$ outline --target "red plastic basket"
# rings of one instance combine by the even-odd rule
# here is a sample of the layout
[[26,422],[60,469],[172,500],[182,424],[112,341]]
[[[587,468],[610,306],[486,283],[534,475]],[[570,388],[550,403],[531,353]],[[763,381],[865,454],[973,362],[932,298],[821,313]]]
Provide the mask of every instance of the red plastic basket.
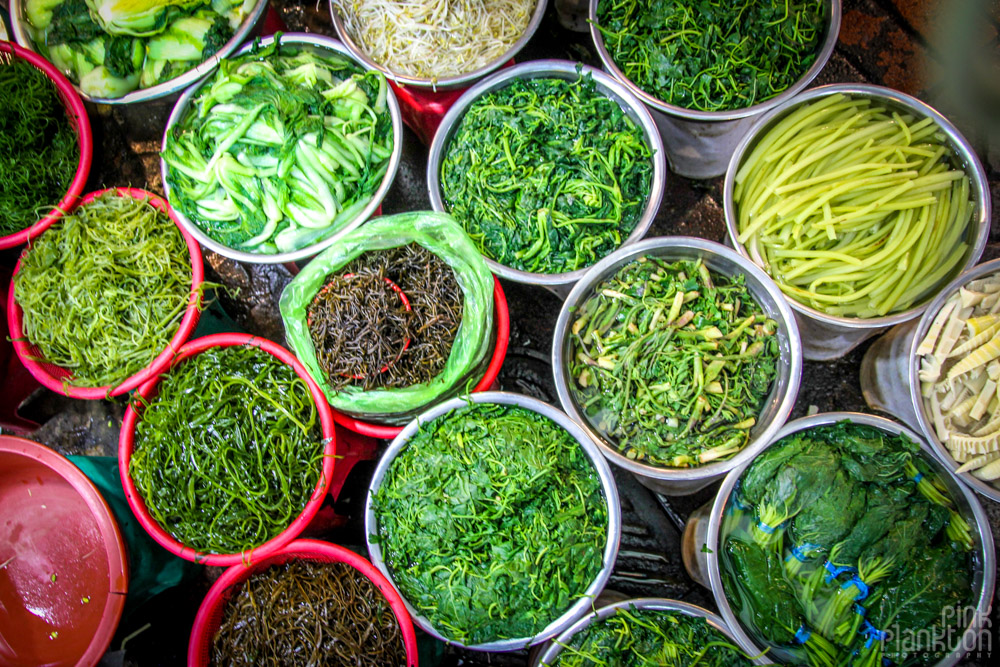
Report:
[[16,246],[27,242],[41,233],[46,229],[66,211],[71,208],[83,190],[88,177],[92,161],[93,141],[89,119],[80,96],[62,73],[51,63],[39,55],[12,42],[0,41],[0,53],[6,53],[26,61],[45,73],[56,88],[57,93],[66,109],[67,117],[77,136],[80,154],[76,172],[62,200],[46,215],[26,229],[4,236],[0,236],[0,250]]
[[400,596],[385,577],[365,558],[338,545],[315,540],[295,540],[270,556],[248,567],[238,565],[230,568],[213,584],[198,610],[193,626],[188,649],[188,667],[206,667],[210,662],[211,644],[222,620],[226,604],[234,592],[235,587],[245,581],[252,575],[272,565],[279,565],[291,560],[300,559],[321,562],[342,562],[356,569],[373,582],[386,598],[400,626],[406,654],[408,667],[418,667],[418,658],[416,638],[411,618]]
[[[496,325],[496,339],[492,356],[483,377],[475,386],[472,391],[477,392],[489,390],[496,380],[505,358],[509,342],[510,330],[509,314],[506,297],[498,278],[494,277],[494,298]],[[365,421],[351,417],[331,408],[334,420],[340,425],[359,434],[382,439],[393,439],[402,430],[403,426],[396,426],[384,425]]]
[[[132,390],[165,368],[179,347],[186,341],[197,325],[201,311],[201,292],[199,288],[204,278],[204,269],[200,246],[177,222],[173,212],[165,200],[144,190],[131,188],[115,188],[90,193],[80,200],[78,206],[85,205],[106,192],[113,190],[120,196],[146,200],[158,210],[167,214],[181,232],[186,243],[191,260],[192,276],[188,305],[177,331],[165,349],[146,367],[116,386],[86,387],[71,386],[64,381],[72,375],[69,371],[54,364],[42,361],[40,351],[23,336],[23,311],[16,301],[15,280],[21,266],[20,260],[15,268],[8,295],[7,312],[11,339],[18,358],[28,371],[44,386],[54,391],[74,398],[89,399],[100,399],[121,394]],[[25,252],[31,252],[30,246]]]
[[298,360],[286,349],[268,340],[246,334],[224,333],[202,337],[189,342],[181,348],[172,366],[209,348],[248,345],[257,346],[292,367],[307,384],[319,414],[323,435],[326,444],[322,472],[312,495],[299,516],[282,532],[270,540],[249,550],[232,554],[212,554],[200,552],[181,543],[160,526],[150,515],[142,498],[129,473],[129,466],[134,447],[135,428],[141,417],[137,408],[140,399],[148,401],[154,396],[161,376],[157,375],[139,388],[126,411],[120,432],[119,443],[119,469],[127,501],[140,523],[156,542],[175,555],[188,560],[213,566],[249,565],[273,554],[293,540],[307,527],[322,504],[334,474],[334,461],[336,454],[335,424],[329,407],[321,390]]

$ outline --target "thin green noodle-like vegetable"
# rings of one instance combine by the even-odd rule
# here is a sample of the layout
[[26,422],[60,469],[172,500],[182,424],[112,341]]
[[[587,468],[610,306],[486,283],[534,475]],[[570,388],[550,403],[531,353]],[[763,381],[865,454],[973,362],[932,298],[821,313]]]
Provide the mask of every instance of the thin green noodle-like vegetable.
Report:
[[115,386],[141,370],[165,349],[177,331],[189,300],[191,280],[190,256],[182,235],[170,218],[145,201],[109,192],[60,219],[34,242],[21,259],[21,267],[15,278],[15,296],[24,313],[23,329],[26,339],[38,347],[42,360],[67,369],[73,375],[66,382],[77,387]]
[[967,232],[974,208],[967,174],[954,166],[956,159],[933,120],[894,111],[869,98],[834,94],[802,106],[771,127],[746,159],[736,175],[734,192],[740,241],[791,298],[832,316],[867,318],[904,311],[957,271],[969,245]]
[[181,543],[204,553],[231,554],[251,549],[277,536],[303,511],[322,473],[324,442],[318,414],[308,387],[289,365],[253,345],[208,349],[184,361],[162,377],[156,396],[145,406],[136,427],[136,442],[128,471],[154,520]]

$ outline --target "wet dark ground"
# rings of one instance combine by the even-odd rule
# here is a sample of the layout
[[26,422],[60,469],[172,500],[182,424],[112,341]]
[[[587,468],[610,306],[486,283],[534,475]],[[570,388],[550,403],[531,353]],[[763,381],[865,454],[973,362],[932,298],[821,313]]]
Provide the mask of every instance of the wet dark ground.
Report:
[[[1000,256],[1000,231],[996,209],[1000,201],[1000,133],[990,91],[973,93],[968,88],[987,85],[968,63],[968,54],[955,48],[954,31],[967,34],[973,24],[984,33],[978,48],[991,49],[996,58],[1000,3],[984,2],[980,16],[971,13],[978,0],[936,3],[931,0],[845,0],[843,25],[837,50],[816,83],[871,82],[892,86],[937,105],[974,143],[989,175],[995,214],[984,261]],[[679,543],[687,516],[714,496],[716,484],[692,496],[667,498],[650,493],[628,474],[616,473],[625,517],[621,548],[608,588],[630,597],[651,596],[682,599],[714,609],[711,594],[688,577],[681,562]],[[128,184],[162,193],[157,151],[169,105],[151,105],[141,109],[90,108],[96,147],[89,188]],[[124,620],[106,658],[108,664],[153,665],[183,664],[192,618],[209,584],[220,572],[210,568],[194,582],[163,594]],[[511,342],[500,378],[501,388],[557,403],[550,364],[552,332],[561,301],[545,289],[503,281],[511,314]],[[42,424],[29,436],[66,454],[115,455],[123,404],[109,401],[71,401],[40,390],[23,405],[21,415]],[[238,299],[224,293],[212,312],[241,329],[282,342],[283,332],[276,305],[278,295],[291,276],[285,267],[242,265],[206,251],[208,278],[241,290]],[[670,175],[661,209],[648,235],[691,235],[722,241],[725,235],[721,203],[722,179],[694,181]],[[857,369],[868,344],[863,344],[838,362],[806,363],[794,418],[812,409],[870,411],[861,395]],[[425,182],[427,148],[407,129],[401,167],[382,209],[385,214],[430,208]],[[542,26],[517,61],[553,56],[599,65],[588,37],[561,28],[551,7]],[[354,470],[337,509],[353,516],[347,526],[323,537],[348,545],[364,545],[358,511],[373,467],[365,463]],[[333,34],[325,1],[318,6],[274,0],[288,29]],[[528,656],[523,652],[505,655],[470,654],[445,648],[431,640],[423,643],[425,663],[522,665]],[[1000,527],[1000,505],[983,498],[995,535]],[[0,264],[13,264],[13,253],[0,254]],[[998,619],[995,609],[991,617],[994,644]],[[991,664],[985,656],[967,664]],[[140,630],[121,651],[121,641]]]

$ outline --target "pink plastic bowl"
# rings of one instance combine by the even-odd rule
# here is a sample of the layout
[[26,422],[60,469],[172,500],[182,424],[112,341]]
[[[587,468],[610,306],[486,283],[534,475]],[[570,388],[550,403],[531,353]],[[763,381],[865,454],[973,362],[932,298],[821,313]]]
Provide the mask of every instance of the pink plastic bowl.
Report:
[[[509,313],[506,297],[498,278],[494,277],[494,300],[496,324],[496,339],[492,357],[483,377],[475,386],[472,391],[479,392],[489,390],[496,381],[505,358],[509,342],[510,330]],[[382,439],[392,439],[402,431],[403,426],[393,426],[374,423],[356,419],[331,408],[334,420],[340,425],[359,434]]]
[[386,598],[400,626],[407,658],[408,667],[418,667],[417,643],[411,618],[401,598],[389,582],[367,559],[338,545],[314,540],[297,540],[249,567],[239,565],[229,568],[212,586],[202,603],[195,619],[188,647],[188,667],[206,667],[210,664],[211,644],[223,618],[226,604],[237,586],[245,581],[252,575],[272,565],[279,565],[291,560],[298,559],[322,562],[343,562],[356,569],[373,582]]
[[[10,284],[7,308],[11,340],[18,358],[28,371],[45,387],[70,397],[85,399],[101,399],[130,391],[165,368],[177,350],[189,337],[197,325],[201,311],[201,294],[199,289],[204,277],[203,261],[199,245],[178,223],[171,208],[162,198],[140,189],[128,188],[116,188],[89,193],[77,204],[82,207],[112,189],[120,196],[146,200],[158,210],[167,214],[181,232],[187,245],[191,261],[192,279],[188,305],[177,331],[165,349],[146,367],[116,386],[80,387],[70,385],[66,381],[72,374],[64,368],[41,360],[41,353],[38,348],[25,338],[23,331],[23,311],[16,301],[15,280],[22,264],[19,260]],[[31,252],[30,246],[25,252]]]
[[80,155],[76,172],[63,199],[45,216],[26,229],[4,236],[0,236],[0,250],[16,246],[27,242],[45,230],[66,211],[71,208],[83,190],[88,177],[92,161],[93,143],[89,119],[80,96],[62,73],[48,61],[39,55],[12,42],[0,41],[0,53],[6,53],[30,63],[45,73],[56,88],[57,93],[66,108],[67,117],[77,136]]
[[144,502],[129,473],[130,460],[133,453],[136,425],[140,418],[140,399],[148,401],[155,397],[159,374],[139,388],[126,411],[119,436],[119,469],[127,501],[140,523],[153,539],[170,552],[184,559],[213,566],[250,565],[270,556],[296,538],[311,521],[323,502],[333,475],[336,450],[334,421],[329,407],[322,392],[302,365],[288,350],[268,340],[246,334],[224,333],[202,337],[189,342],[181,348],[172,366],[209,348],[248,345],[257,346],[292,367],[308,386],[319,415],[324,439],[326,443],[322,472],[312,495],[299,516],[282,532],[270,540],[249,550],[232,554],[214,554],[200,552],[178,541],[158,524],[149,513]]

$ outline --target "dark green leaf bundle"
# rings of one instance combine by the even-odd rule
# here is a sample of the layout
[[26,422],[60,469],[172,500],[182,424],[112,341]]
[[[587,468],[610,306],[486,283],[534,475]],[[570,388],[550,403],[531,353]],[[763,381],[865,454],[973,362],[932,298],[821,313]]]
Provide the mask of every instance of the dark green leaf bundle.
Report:
[[15,296],[24,313],[23,330],[28,341],[38,347],[42,360],[69,370],[68,384],[84,387],[115,386],[150,364],[165,349],[177,331],[190,298],[191,280],[190,254],[182,234],[169,217],[145,201],[108,192],[60,219],[41,235],[22,257],[20,270],[15,277]]
[[553,275],[588,267],[619,247],[637,225],[647,204],[652,176],[651,148],[646,144],[642,131],[612,99],[599,92],[589,74],[572,80],[542,78],[523,80],[517,78],[504,88],[485,94],[470,105],[446,147],[440,175],[443,198],[451,214],[461,223],[485,256],[513,269]]
[[383,594],[358,570],[344,563],[295,559],[280,565],[274,565],[249,577],[226,603],[221,623],[212,643],[212,666],[255,667],[259,665],[282,667],[317,665],[364,667],[401,667],[407,663],[399,623]]
[[0,236],[8,235],[29,227],[62,200],[74,177],[79,159],[79,149],[76,136],[53,84],[43,72],[21,58],[14,57],[7,64],[0,55],[0,127]]
[[599,285],[579,309],[570,331],[568,357],[572,393],[592,424],[629,458],[653,465],[672,467],[691,467],[733,456],[745,446],[777,372],[780,354],[776,323],[767,317],[745,286],[745,276],[727,277],[709,270],[700,260],[671,262],[649,255],[627,264]]
[[371,201],[388,168],[394,140],[385,77],[377,71],[365,71],[337,52],[280,44],[280,38],[268,45],[222,61],[214,76],[202,85],[191,101],[188,113],[168,131],[162,155],[169,168],[166,175],[171,203],[215,241],[240,251],[264,254],[294,251],[326,239],[354,220]]
[[620,608],[611,616],[594,621],[575,634],[553,662],[551,667],[661,667],[667,665],[674,667],[746,667],[753,664],[726,636],[708,623],[706,619],[674,611],[631,607]]
[[476,403],[423,424],[391,464],[373,499],[380,543],[385,561],[403,597],[445,637],[467,645],[534,636],[566,611],[585,592],[601,568],[608,530],[608,512],[598,473],[584,451],[568,432],[548,418],[520,407]]
[[251,549],[277,536],[300,515],[320,480],[325,446],[319,417],[309,388],[290,366],[255,346],[212,347],[179,363],[161,378],[156,396],[141,410],[129,472],[153,519],[179,542],[203,553],[230,554]]
[[824,0],[663,0],[656,2],[641,0],[602,0],[597,7],[598,27],[612,59],[625,76],[643,91],[668,104],[687,109],[715,112],[747,108],[780,94],[800,79],[815,61],[828,19]]
[[943,658],[962,633],[967,615],[961,612],[972,602],[972,531],[946,487],[914,443],[903,435],[892,435],[875,428],[846,421],[796,432],[766,449],[741,476],[720,530],[722,583],[731,606],[756,641],[776,648],[781,659],[821,667],[837,664],[876,667],[886,664],[931,664]]

